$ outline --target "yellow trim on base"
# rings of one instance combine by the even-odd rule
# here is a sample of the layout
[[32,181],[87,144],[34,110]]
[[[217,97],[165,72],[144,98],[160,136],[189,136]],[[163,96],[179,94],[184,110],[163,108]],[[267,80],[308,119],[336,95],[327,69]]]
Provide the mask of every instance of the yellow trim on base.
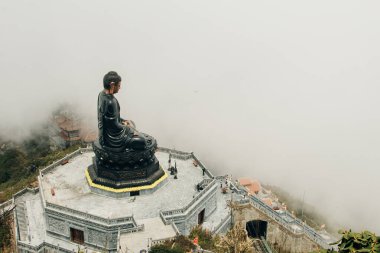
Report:
[[[155,187],[165,179],[168,177],[168,176],[165,170],[164,172],[165,174],[160,178],[153,183],[149,185],[140,186],[136,187],[123,188],[119,189],[115,189],[111,187],[105,186],[98,184],[94,183],[91,178],[88,171],[88,167],[85,172],[85,175],[90,186],[93,187],[103,190],[112,192],[117,193],[127,192],[144,190],[151,189]],[[161,166],[160,169],[162,169]]]

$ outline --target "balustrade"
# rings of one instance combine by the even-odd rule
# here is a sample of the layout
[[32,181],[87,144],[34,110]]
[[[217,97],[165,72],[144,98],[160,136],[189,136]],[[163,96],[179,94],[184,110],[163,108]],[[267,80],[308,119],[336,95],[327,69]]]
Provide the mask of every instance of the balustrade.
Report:
[[[244,199],[239,201],[240,204],[245,204],[250,203],[256,208],[264,212],[268,216],[275,220],[294,234],[304,234],[310,239],[318,244],[324,248],[330,248],[329,244],[313,229],[309,226],[305,224],[297,218],[290,216],[292,219],[290,222],[286,221],[282,216],[255,196],[249,196],[248,199]],[[291,226],[293,224],[298,225],[302,230],[298,230]],[[233,183],[233,188],[238,189]],[[247,192],[243,193],[247,195]]]
[[179,159],[182,160],[187,160],[191,158],[192,156],[192,154],[190,153],[176,150],[160,147],[159,146],[158,151],[160,151],[166,153],[171,154],[173,158]]
[[187,205],[183,208],[171,210],[160,212],[160,215],[162,215],[162,218],[166,220],[170,218],[172,220],[175,218],[170,216],[178,216],[176,217],[177,219],[175,220],[179,220],[185,217],[185,213],[192,209],[196,209],[197,208],[192,208],[196,202],[212,189],[212,187],[217,187],[216,180],[214,179]]
[[130,216],[121,218],[113,219],[109,219],[90,214],[73,209],[66,207],[61,206],[48,202],[46,202],[46,208],[50,208],[55,212],[61,213],[65,213],[69,215],[73,214],[78,216],[80,218],[87,220],[91,220],[95,222],[100,222],[107,225],[122,225],[126,223],[131,222],[136,227],[136,223],[133,217],[134,216]]
[[84,153],[85,152],[91,152],[92,150],[92,148],[79,148],[79,149],[73,152],[58,160],[54,162],[50,165],[46,167],[45,168],[40,170],[40,176],[47,173],[56,167],[60,166],[62,162],[66,160],[71,159],[79,155]]

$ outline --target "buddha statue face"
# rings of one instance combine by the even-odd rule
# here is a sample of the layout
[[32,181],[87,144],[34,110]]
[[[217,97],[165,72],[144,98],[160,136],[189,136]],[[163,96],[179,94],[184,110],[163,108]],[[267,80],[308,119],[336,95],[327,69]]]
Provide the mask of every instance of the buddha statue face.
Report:
[[110,71],[104,76],[103,81],[104,90],[106,93],[107,94],[116,94],[120,90],[121,82],[122,79],[121,78],[115,71]]
[[109,90],[110,94],[114,94],[118,93],[121,87],[121,82],[116,83],[112,82],[110,84],[110,88]]

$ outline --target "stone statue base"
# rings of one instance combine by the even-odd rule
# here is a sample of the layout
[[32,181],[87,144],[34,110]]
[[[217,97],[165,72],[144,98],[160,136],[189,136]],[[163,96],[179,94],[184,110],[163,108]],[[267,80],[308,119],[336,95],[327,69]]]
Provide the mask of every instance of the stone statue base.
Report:
[[[105,185],[113,185],[115,184],[121,186],[121,185],[107,179],[103,178],[97,178],[98,182],[96,184],[89,175],[94,173],[91,166],[86,169],[85,175],[89,186],[92,192],[109,197],[116,198],[122,198],[151,194],[153,193],[167,183],[168,174],[164,171],[162,176],[149,185],[149,181],[139,180],[133,180],[133,184],[130,180],[124,184],[129,186],[134,185],[138,185],[140,186],[135,186],[123,188],[115,188]],[[162,169],[159,170],[163,171]]]
[[93,159],[93,164],[89,166],[87,171],[89,183],[104,189],[128,191],[138,191],[138,189],[149,189],[154,187],[155,183],[166,175],[164,171],[160,166],[158,161],[154,154],[157,147],[156,140],[148,135],[144,134],[145,137],[148,141],[146,149],[140,150],[127,149],[122,151],[116,151],[101,145],[98,140],[93,143],[93,148],[95,155]]
[[142,186],[151,185],[156,181],[162,177],[166,173],[160,167],[156,157],[154,162],[146,166],[137,168],[138,169],[127,167],[127,166],[120,170],[112,170],[106,169],[100,166],[96,163],[96,158],[93,158],[93,164],[88,168],[88,172],[91,179],[93,183],[116,189],[129,188]]

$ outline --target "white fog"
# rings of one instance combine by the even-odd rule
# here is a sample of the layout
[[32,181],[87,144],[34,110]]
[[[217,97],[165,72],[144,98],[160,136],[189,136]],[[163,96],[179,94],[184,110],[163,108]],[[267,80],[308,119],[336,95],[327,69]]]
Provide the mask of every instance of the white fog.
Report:
[[0,85],[1,89],[0,112],[0,128],[3,135],[17,139],[25,137],[30,129],[44,121],[55,106],[63,102],[73,103],[91,119],[91,124],[96,128],[96,102],[104,74],[111,70],[117,71],[123,78],[121,90],[117,96],[121,106],[122,115],[135,121],[139,129],[154,136],[161,146],[194,152],[215,172],[260,179],[263,183],[280,186],[299,199],[305,194],[305,200],[338,226],[360,230],[367,229],[380,234],[379,202],[380,133],[379,95],[380,67],[380,26],[379,2],[371,1],[110,1],[21,1],[0,1]]

